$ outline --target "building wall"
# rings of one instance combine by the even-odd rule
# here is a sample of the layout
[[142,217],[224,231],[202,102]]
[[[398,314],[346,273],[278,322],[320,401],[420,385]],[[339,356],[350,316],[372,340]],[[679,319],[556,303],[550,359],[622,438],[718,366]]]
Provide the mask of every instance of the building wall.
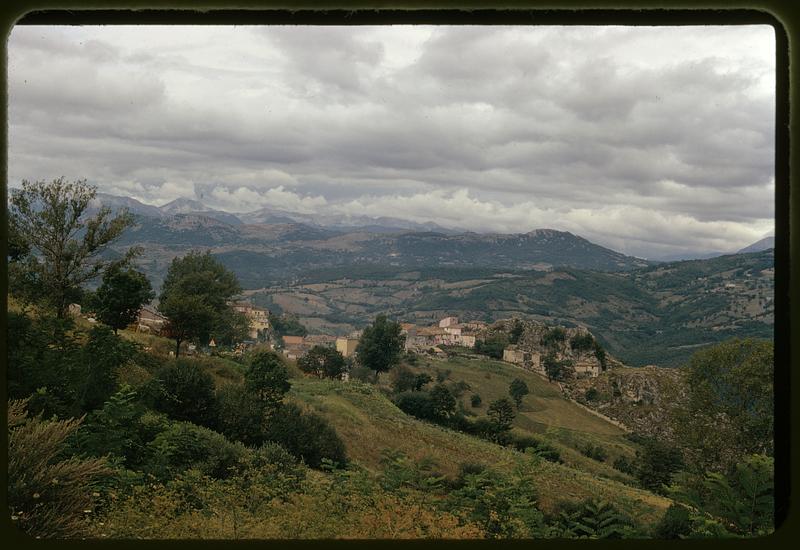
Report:
[[354,355],[358,343],[358,339],[344,338],[337,338],[336,343],[336,349],[345,357],[350,357]]

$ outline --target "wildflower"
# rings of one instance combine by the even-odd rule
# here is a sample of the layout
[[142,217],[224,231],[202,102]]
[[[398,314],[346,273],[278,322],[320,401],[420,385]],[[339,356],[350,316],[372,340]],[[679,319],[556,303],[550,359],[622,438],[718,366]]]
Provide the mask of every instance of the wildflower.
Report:
[[52,484],[54,485],[58,485],[59,482],[58,479],[54,478],[53,480],[52,478]]
[[14,521],[18,520],[18,516],[16,515],[12,515],[11,517],[12,521]]
[[36,499],[40,498],[40,494],[38,493],[34,493],[33,496],[34,499]]
[[94,497],[98,497],[101,495],[97,492],[93,492],[92,495]]
[[83,512],[88,514],[92,512],[92,510],[90,509],[86,509],[84,510],[83,511]]

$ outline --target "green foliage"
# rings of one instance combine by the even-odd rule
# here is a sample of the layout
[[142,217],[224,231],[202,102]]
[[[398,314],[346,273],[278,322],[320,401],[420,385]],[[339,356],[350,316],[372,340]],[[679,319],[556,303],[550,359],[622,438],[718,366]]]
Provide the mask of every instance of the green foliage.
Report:
[[401,364],[396,366],[390,371],[393,390],[397,393],[401,393],[407,391],[411,391],[415,389],[416,381],[416,375],[407,367]]
[[206,344],[215,331],[226,332],[234,315],[227,302],[241,291],[237,277],[209,254],[192,252],[181,258],[175,258],[170,265],[159,298],[159,309],[169,320],[166,331],[176,342],[176,355],[178,355],[181,341],[192,340],[200,344]]
[[692,524],[689,509],[685,506],[674,503],[667,509],[664,516],[654,530],[654,537],[660,539],[680,539],[687,538],[692,532]]
[[93,311],[98,319],[113,329],[115,333],[135,321],[142,305],[151,301],[155,296],[149,281],[145,275],[130,268],[125,270],[118,266],[113,266],[103,274],[102,283],[86,305]]
[[504,349],[508,346],[509,342],[508,337],[502,333],[496,333],[483,340],[477,340],[475,345],[474,352],[485,355],[495,359],[502,359]]
[[397,407],[405,413],[420,419],[429,420],[435,420],[435,415],[433,409],[433,404],[428,392],[422,391],[407,391],[399,393],[395,396],[394,401]]
[[106,401],[117,388],[117,377],[120,367],[136,358],[139,354],[138,346],[119,337],[106,327],[96,326],[89,331],[88,339],[81,352],[81,382],[77,389],[77,398],[83,411],[90,411],[99,407]]
[[298,367],[304,372],[321,378],[338,379],[346,372],[347,368],[346,361],[342,354],[338,351],[325,346],[316,345],[297,361]]
[[432,388],[429,394],[433,416],[437,419],[445,419],[449,418],[455,413],[456,401],[449,389],[441,383]]
[[625,455],[621,455],[613,462],[613,467],[617,470],[632,476],[636,476],[637,474],[636,464],[630,460]]
[[542,440],[532,437],[524,436],[522,437],[514,437],[511,442],[514,447],[519,451],[534,455],[551,462],[562,463],[559,451]]
[[666,486],[670,484],[673,475],[685,466],[681,452],[676,448],[659,439],[646,437],[640,439],[641,445],[641,450],[637,451],[637,461],[635,475],[643,487],[658,493],[663,493]]
[[398,363],[404,346],[405,338],[401,333],[401,328],[398,322],[389,321],[385,315],[378,315],[372,325],[365,329],[356,349],[356,354],[360,363],[378,373],[387,371]]
[[145,469],[160,479],[167,479],[190,469],[195,469],[203,474],[216,478],[226,478],[231,474],[231,470],[246,453],[246,449],[241,443],[228,441],[223,435],[206,428],[187,422],[174,422],[147,444],[148,462]]
[[258,397],[241,384],[226,384],[217,392],[217,422],[216,427],[219,432],[232,441],[239,441],[249,446],[260,445],[264,440],[264,423],[269,411]]
[[604,372],[607,368],[607,355],[605,349],[601,346],[599,342],[595,341],[593,347],[595,356],[598,360],[600,362],[601,368]]
[[[89,219],[85,215],[97,191],[83,181],[68,182],[62,177],[47,183],[22,181],[22,189],[12,189],[9,204],[9,225],[18,239],[14,249],[18,256],[14,270],[10,271],[12,288],[18,296],[52,308],[60,319],[67,315],[69,303],[80,297],[81,286],[99,275],[113,265],[126,263],[139,253],[139,249],[130,249],[121,260],[114,262],[105,258],[102,253],[133,223],[133,218],[126,210],[112,218],[109,208],[103,208]],[[27,249],[30,253],[20,256]]]
[[155,409],[168,415],[173,419],[191,422],[205,426],[214,426],[217,416],[213,378],[194,361],[187,359],[177,359],[159,369],[154,378],[156,389],[153,405]]
[[702,470],[725,471],[737,463],[740,457],[747,454],[771,454],[773,446],[773,374],[774,368],[773,345],[771,341],[734,339],[727,342],[696,352],[689,365],[686,380],[689,400],[688,405],[677,412],[674,424],[677,433],[686,444],[688,461]]
[[592,401],[598,398],[599,394],[599,393],[596,388],[592,387],[591,387],[586,390],[584,394],[584,398],[588,401]]
[[277,353],[270,351],[257,351],[249,357],[249,367],[245,375],[245,387],[259,399],[267,411],[273,410],[278,407],[291,386],[287,369],[280,357]]
[[709,521],[723,527],[732,536],[762,536],[771,533],[774,528],[774,466],[773,459],[765,455],[748,455],[726,475],[715,472],[707,472],[702,476],[689,473],[680,473],[668,490],[669,497],[687,504],[700,512],[700,515],[693,515],[694,530],[700,536],[704,536],[709,526]]
[[541,535],[544,527],[544,517],[536,506],[536,484],[528,472],[518,472],[513,476],[507,476],[490,469],[484,469],[474,473],[462,469],[458,487],[447,495],[446,506],[452,511],[481,526],[485,533],[485,537],[494,539],[517,538],[533,538]]
[[376,376],[374,372],[366,366],[358,364],[354,364],[350,369],[349,373],[351,379],[366,383],[374,383],[376,379]]
[[432,377],[425,373],[418,373],[415,377],[414,381],[414,385],[412,389],[415,391],[421,391],[425,385],[433,381]]
[[423,491],[427,493],[440,493],[444,486],[445,477],[436,471],[436,463],[428,457],[424,458],[419,461],[414,461],[410,459],[400,451],[384,450],[380,462],[382,469],[380,484],[385,490],[395,492]]
[[145,443],[136,429],[137,424],[146,410],[137,401],[137,393],[127,385],[123,385],[117,392],[110,396],[101,409],[97,410],[90,414],[74,436],[71,446],[75,453],[98,457],[108,454],[123,460],[126,465],[130,466],[139,459]]
[[583,334],[577,334],[570,339],[570,346],[573,351],[588,351],[594,349],[595,341],[592,335],[588,333]]
[[511,330],[509,336],[509,343],[513,344],[517,344],[524,331],[524,326],[519,319],[515,319]]
[[515,402],[518,410],[521,405],[523,397],[529,394],[529,389],[527,385],[523,380],[519,378],[515,378],[511,383],[509,387],[509,394]]
[[80,420],[43,420],[41,416],[29,417],[26,408],[26,401],[8,401],[7,419],[8,423],[8,480],[7,501],[12,523],[31,536],[38,538],[59,538],[78,537],[87,535],[86,510],[93,510],[93,493],[97,485],[111,473],[104,459],[83,459],[72,456],[64,457],[66,440],[80,427]]
[[345,465],[347,461],[346,451],[343,443],[336,433],[333,427],[321,416],[312,412],[305,412],[294,404],[288,403],[282,405],[269,419],[265,432],[265,439],[279,443],[295,456],[302,459],[307,465],[313,468],[319,468],[325,459],[340,465]]
[[566,374],[566,370],[572,363],[568,360],[558,360],[554,352],[550,351],[543,359],[543,365],[549,380],[563,380]]
[[542,340],[542,345],[547,347],[554,348],[566,340],[566,331],[561,327],[552,327],[543,335]]
[[495,434],[499,436],[510,431],[513,421],[516,416],[512,402],[506,398],[501,398],[491,403],[487,410],[487,414],[492,422]]
[[560,536],[569,538],[610,539],[630,538],[636,535],[631,519],[618,511],[607,501],[590,499],[577,504],[570,503],[562,505],[557,522]]
[[288,336],[300,336],[305,337],[308,333],[307,329],[296,317],[287,315],[280,316],[274,314],[270,311],[269,319],[271,328],[277,337]]
[[476,408],[480,406],[482,402],[482,397],[478,394],[473,394],[470,399],[470,403],[473,408]]
[[608,456],[607,451],[599,445],[595,445],[591,443],[587,443],[581,450],[582,454],[590,458],[599,462],[605,461]]
[[23,399],[33,395],[27,405],[29,411],[35,414],[41,412],[48,417],[55,415],[67,417],[80,412],[77,407],[77,387],[82,384],[81,349],[73,331],[74,323],[70,318],[62,319],[47,316],[33,317],[22,313],[8,312],[8,353],[7,376],[9,397],[16,399]]

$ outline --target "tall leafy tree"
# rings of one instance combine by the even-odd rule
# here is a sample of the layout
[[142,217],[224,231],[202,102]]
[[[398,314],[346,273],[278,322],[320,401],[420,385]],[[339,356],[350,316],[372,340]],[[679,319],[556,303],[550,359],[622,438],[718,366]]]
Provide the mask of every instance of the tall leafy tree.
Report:
[[501,398],[491,403],[487,411],[487,413],[497,434],[502,434],[510,431],[513,421],[516,416],[513,405],[509,399],[505,398]]
[[288,377],[288,372],[280,357],[273,351],[258,351],[251,356],[249,362],[249,368],[245,375],[245,387],[261,401],[267,411],[276,409],[291,386]]
[[135,320],[142,305],[151,301],[155,296],[150,283],[146,276],[142,273],[129,268],[125,270],[118,266],[114,266],[103,274],[102,284],[92,296],[88,305],[93,308],[98,319],[113,329],[115,335],[118,330],[127,326]]
[[771,341],[750,339],[744,340],[734,339],[695,353],[690,360],[686,380],[688,404],[675,412],[675,430],[686,448],[687,462],[703,470],[724,472],[736,464],[741,456],[749,454],[771,454],[773,449],[773,380],[774,364],[773,345]]
[[40,303],[53,309],[59,318],[65,318],[70,303],[79,297],[82,285],[100,275],[111,265],[125,263],[141,251],[133,247],[121,258],[112,260],[102,254],[133,222],[133,216],[125,210],[112,217],[110,209],[104,207],[92,216],[88,216],[90,203],[95,198],[96,189],[83,181],[67,182],[63,177],[48,183],[23,181],[22,188],[12,190],[9,205],[9,219],[10,233],[15,237],[11,251],[16,260],[10,274],[12,290],[23,298]]
[[192,340],[201,343],[207,343],[215,330],[222,330],[221,324],[232,318],[231,308],[228,304],[229,300],[242,290],[236,276],[208,253],[191,252],[182,258],[175,258],[170,266],[159,297],[159,310],[170,320],[165,330],[176,342],[176,356],[179,355],[181,342]]
[[360,363],[371,370],[375,371],[376,377],[381,372],[385,372],[399,363],[406,338],[401,333],[401,327],[398,323],[391,321],[384,315],[378,315],[372,325],[365,329],[356,349],[356,353]]

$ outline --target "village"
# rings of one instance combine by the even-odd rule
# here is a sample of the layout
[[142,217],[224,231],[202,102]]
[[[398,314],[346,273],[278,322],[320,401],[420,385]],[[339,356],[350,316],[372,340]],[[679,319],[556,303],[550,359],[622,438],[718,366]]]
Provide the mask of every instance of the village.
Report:
[[[323,334],[289,335],[277,335],[271,330],[269,310],[258,307],[247,301],[235,301],[228,304],[236,311],[244,315],[249,321],[248,339],[236,343],[229,352],[239,357],[249,348],[262,343],[283,354],[287,359],[296,360],[301,358],[317,345],[334,349],[347,358],[354,358],[362,331],[353,331],[346,335],[336,336]],[[460,348],[463,353],[475,349],[477,343],[485,339],[490,325],[482,321],[461,322],[457,316],[446,316],[433,325],[423,326],[407,322],[400,322],[401,332],[405,339],[404,348],[406,352],[429,355],[442,358]],[[546,377],[543,353],[533,345],[524,346],[513,342],[502,349],[502,360]],[[140,309],[136,321],[128,328],[136,332],[160,335],[169,321],[155,306],[145,305]],[[572,368],[576,377],[597,377],[603,369],[599,362],[583,356],[572,362]],[[190,355],[201,353],[208,354],[216,351],[218,345],[212,338],[206,346],[187,345],[186,353]],[[585,328],[567,328],[565,334],[572,336],[588,334]],[[77,304],[72,304],[69,311],[74,315],[81,315],[81,307]],[[559,353],[559,359],[569,353],[565,348],[564,353]],[[89,322],[94,322],[93,317],[87,316]]]

